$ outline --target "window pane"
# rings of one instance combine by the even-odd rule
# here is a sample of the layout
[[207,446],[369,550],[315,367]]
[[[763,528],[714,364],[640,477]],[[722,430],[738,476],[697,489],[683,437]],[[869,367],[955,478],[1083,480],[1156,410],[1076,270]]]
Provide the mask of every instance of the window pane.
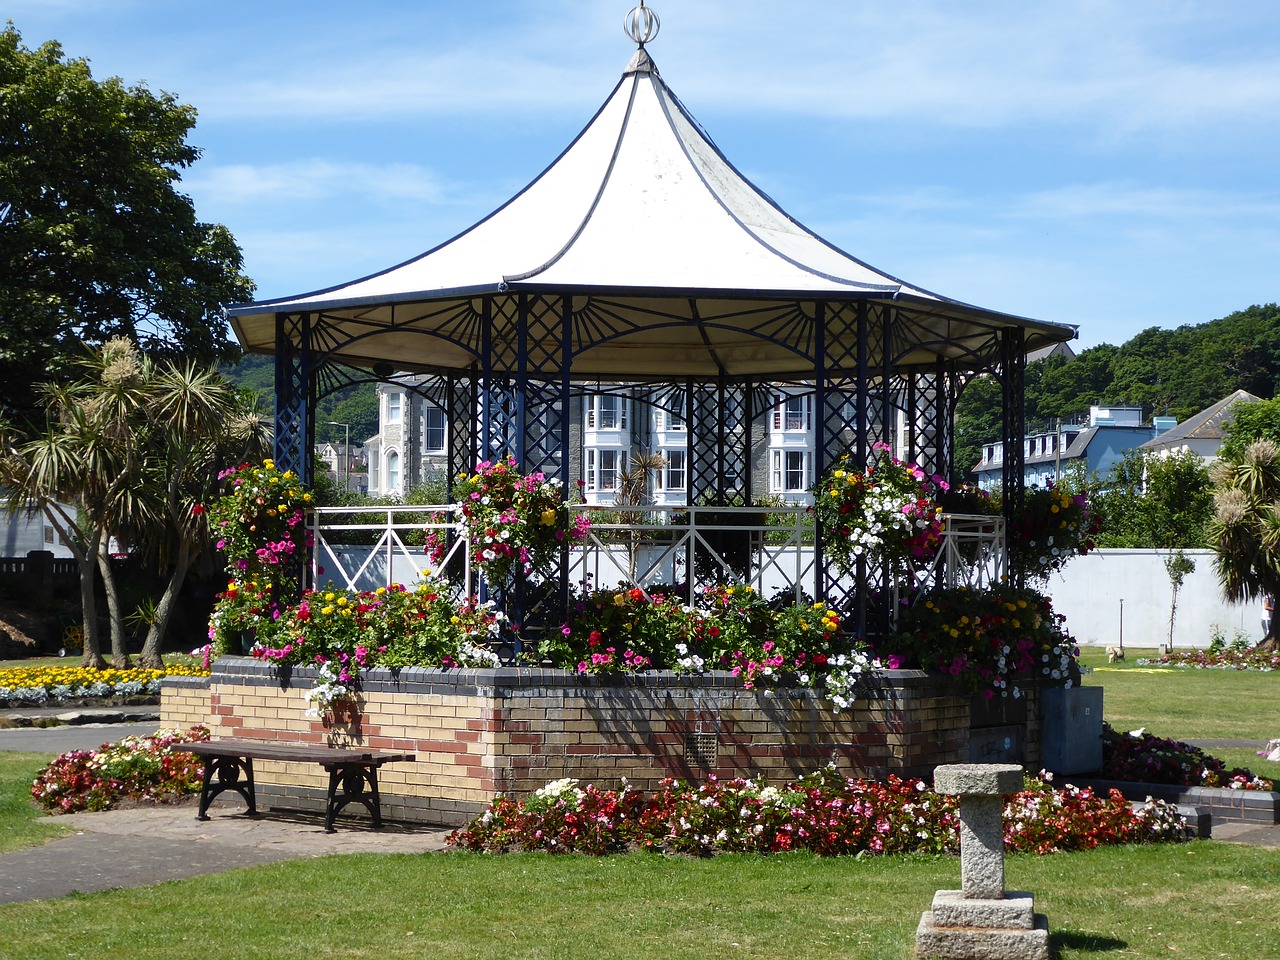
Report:
[[598,398],[599,408],[598,429],[620,429],[622,425],[622,405],[621,398],[614,396],[603,396]]
[[787,490],[791,492],[801,491],[806,488],[805,453],[801,451],[786,451],[785,481]]
[[613,490],[617,488],[618,473],[619,451],[613,450],[602,450],[600,453],[599,490]]
[[444,411],[438,407],[428,405],[423,407],[423,442],[424,452],[431,453],[441,453],[445,452],[446,443]]
[[685,486],[685,470],[686,454],[682,451],[667,451],[665,455],[666,459],[666,464],[664,472],[664,490],[683,490]]

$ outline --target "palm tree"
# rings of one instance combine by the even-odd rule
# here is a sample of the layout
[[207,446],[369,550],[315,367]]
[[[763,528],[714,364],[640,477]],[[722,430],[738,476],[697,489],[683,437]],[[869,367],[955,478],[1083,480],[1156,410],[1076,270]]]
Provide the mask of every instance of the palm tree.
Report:
[[113,666],[127,666],[125,618],[106,546],[111,538],[169,572],[165,589],[149,621],[141,659],[145,666],[160,666],[160,648],[190,565],[209,540],[203,506],[214,495],[219,467],[266,451],[264,422],[214,370],[152,363],[127,339],[109,342],[80,363],[85,378],[68,386],[45,387],[47,424],[43,433],[23,443],[5,431],[7,456],[0,463],[0,482],[8,486],[10,505],[28,504],[42,511],[68,543],[80,566],[86,666],[102,666],[93,588],[95,567],[102,576],[111,624]]
[[[110,536],[109,505],[128,485],[129,470],[109,436],[91,419],[81,402],[81,391],[76,387],[44,386],[42,390],[47,414],[45,431],[32,439],[23,439],[7,425],[3,430],[4,457],[0,462],[0,482],[7,488],[10,511],[24,510],[42,512],[76,559],[80,572],[81,611],[83,627],[83,665],[97,669],[106,666],[101,651],[94,586],[96,570],[100,567],[109,572],[108,544]],[[122,666],[128,660],[123,649],[113,651],[113,662]]]
[[[1210,540],[1215,552],[1215,567],[1224,597],[1233,602],[1252,600],[1260,596],[1273,597],[1280,593],[1280,447],[1271,439],[1258,439],[1247,445],[1238,457],[1219,460],[1210,472],[1214,483],[1215,516],[1210,525]],[[1278,648],[1275,620],[1259,647],[1273,652]]]

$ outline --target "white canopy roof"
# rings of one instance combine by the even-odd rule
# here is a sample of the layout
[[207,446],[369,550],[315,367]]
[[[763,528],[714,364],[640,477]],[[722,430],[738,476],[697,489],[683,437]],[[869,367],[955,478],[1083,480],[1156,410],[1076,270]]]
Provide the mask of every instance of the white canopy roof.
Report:
[[[604,298],[625,332],[574,357],[573,376],[713,375],[776,375],[812,369],[813,365],[759,336],[763,311],[795,312],[797,301],[891,300],[910,312],[930,355],[960,356],[1003,327],[1025,327],[1027,349],[1074,338],[1074,329],[981,310],[906,284],[840,251],[789,217],[733,168],[666,85],[642,46],[605,104],[569,147],[531,184],[487,218],[451,240],[411,260],[371,276],[314,293],[233,307],[228,316],[243,346],[252,352],[274,352],[276,314],[312,313],[341,333],[330,341],[335,359],[360,365],[386,360],[398,369],[469,367],[477,358],[457,337],[458,310],[477,297],[526,293],[574,295],[576,311],[594,298]],[[396,331],[424,333],[435,327],[435,337],[397,335]],[[752,301],[749,321],[742,319],[745,301]],[[375,326],[389,336],[364,337]]]

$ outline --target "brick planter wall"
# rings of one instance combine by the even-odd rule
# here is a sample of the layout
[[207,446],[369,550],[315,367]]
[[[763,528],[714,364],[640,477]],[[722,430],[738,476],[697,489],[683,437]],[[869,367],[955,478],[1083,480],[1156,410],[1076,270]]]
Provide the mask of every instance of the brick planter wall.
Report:
[[[654,789],[665,776],[698,781],[710,775],[791,779],[833,762],[845,774],[878,778],[891,774],[928,777],[937,764],[970,760],[970,698],[936,676],[917,671],[884,671],[875,677],[870,694],[848,711],[835,713],[810,690],[748,691],[728,673],[693,677],[659,673],[621,678],[579,678],[565,671],[533,668],[461,670],[375,668],[365,673],[358,698],[322,719],[307,718],[305,695],[316,675],[310,667],[282,671],[248,658],[228,657],[216,661],[204,701],[197,685],[176,679],[163,682],[163,722],[186,725],[207,718],[214,736],[414,751],[419,762],[387,765],[378,775],[386,816],[448,825],[466,823],[498,793],[520,797],[562,776],[614,787],[624,775],[636,788]],[[318,765],[255,763],[260,804],[321,809],[326,779]],[[1023,741],[1039,754],[1037,736]]]

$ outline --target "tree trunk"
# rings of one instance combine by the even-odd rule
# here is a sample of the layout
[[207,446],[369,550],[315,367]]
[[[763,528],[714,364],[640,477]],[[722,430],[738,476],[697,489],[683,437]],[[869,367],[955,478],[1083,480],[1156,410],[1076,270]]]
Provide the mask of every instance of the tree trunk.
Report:
[[1280,654],[1280,638],[1273,634],[1258,643],[1254,648],[1254,652],[1263,653],[1274,656]]
[[94,583],[97,546],[95,543],[85,557],[76,557],[80,570],[80,582],[83,652],[82,665],[87,668],[104,669],[107,665],[100,652]]
[[157,605],[154,622],[150,624],[140,657],[140,665],[147,668],[160,669],[163,665],[161,652],[164,639],[183,584],[191,564],[191,545],[184,539],[180,543],[166,587]]
[[109,553],[101,550],[98,554],[98,567],[103,579],[104,589],[109,615],[111,646],[111,667],[118,669],[126,669],[130,667],[123,614],[120,607],[119,592],[111,566]]

